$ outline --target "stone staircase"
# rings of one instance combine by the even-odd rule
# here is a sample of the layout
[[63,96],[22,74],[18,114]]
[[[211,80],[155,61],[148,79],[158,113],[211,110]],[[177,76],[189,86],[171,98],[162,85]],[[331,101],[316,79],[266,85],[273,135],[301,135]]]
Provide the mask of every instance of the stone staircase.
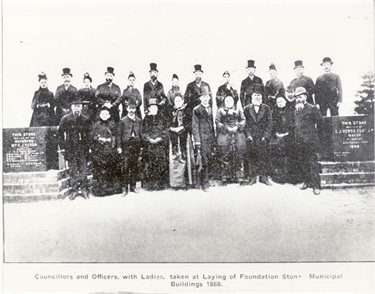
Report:
[[50,171],[30,172],[3,173],[3,198],[5,203],[10,202],[26,202],[38,200],[64,199],[68,194],[69,190],[69,178],[67,170],[48,170]]
[[337,188],[359,187],[370,186],[375,186],[375,161],[362,161],[360,162],[320,162],[322,166],[321,180],[322,188],[332,189]]

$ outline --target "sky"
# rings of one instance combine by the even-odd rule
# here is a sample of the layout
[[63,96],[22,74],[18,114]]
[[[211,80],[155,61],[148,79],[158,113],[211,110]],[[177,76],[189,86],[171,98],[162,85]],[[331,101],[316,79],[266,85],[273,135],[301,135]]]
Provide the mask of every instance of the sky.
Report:
[[4,1],[2,5],[3,27],[3,80],[2,127],[28,127],[31,116],[31,103],[34,93],[39,87],[37,76],[41,70],[49,77],[49,88],[53,93],[62,82],[61,75],[63,67],[70,67],[73,74],[72,84],[79,89],[83,86],[83,73],[90,72],[94,87],[104,82],[104,74],[108,66],[115,67],[115,82],[122,90],[126,87],[129,71],[133,71],[137,79],[136,85],[143,93],[143,84],[149,80],[149,63],[157,62],[159,71],[159,78],[167,92],[171,87],[171,79],[174,72],[179,76],[182,90],[194,79],[193,70],[195,64],[201,64],[204,71],[203,79],[210,84],[213,92],[223,83],[222,74],[227,69],[231,74],[231,81],[238,89],[246,74],[245,68],[249,59],[255,60],[258,75],[266,82],[269,78],[268,68],[271,62],[277,66],[279,77],[286,87],[295,76],[293,69],[295,60],[302,59],[305,66],[305,74],[315,80],[322,72],[321,61],[328,55],[334,62],[332,71],[340,75],[343,86],[343,105],[340,115],[353,115],[355,93],[361,83],[361,76],[369,71],[374,71],[374,7],[372,1],[332,1],[316,2],[269,1],[265,2],[243,1],[170,2],[166,1],[131,2],[119,1],[104,2],[100,1],[27,1]]

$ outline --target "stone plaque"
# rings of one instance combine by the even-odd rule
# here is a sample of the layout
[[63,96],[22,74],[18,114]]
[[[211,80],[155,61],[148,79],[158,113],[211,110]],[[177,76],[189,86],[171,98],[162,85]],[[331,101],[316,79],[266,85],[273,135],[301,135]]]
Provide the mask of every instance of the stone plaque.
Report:
[[46,156],[46,136],[47,128],[39,128],[11,128],[3,129],[3,172],[18,172],[41,171],[47,171]]
[[363,161],[374,160],[374,121],[373,117],[365,116],[345,116],[343,117],[331,117],[332,137],[332,141],[333,157],[334,161]]

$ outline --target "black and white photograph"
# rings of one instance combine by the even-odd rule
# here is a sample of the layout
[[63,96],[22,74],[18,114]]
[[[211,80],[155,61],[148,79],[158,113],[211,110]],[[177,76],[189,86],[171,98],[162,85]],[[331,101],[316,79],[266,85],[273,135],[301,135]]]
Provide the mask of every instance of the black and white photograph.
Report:
[[[255,292],[370,293],[374,290],[375,235],[374,230],[375,163],[374,152],[374,7],[373,1],[129,1],[18,1],[2,0],[2,209],[4,293],[100,293],[105,290],[109,293]],[[283,285],[276,289],[266,279]],[[25,281],[31,281],[35,288],[28,288]],[[101,288],[100,280],[108,285],[112,287]],[[137,284],[125,284],[133,278]],[[105,268],[109,274],[98,271]]]

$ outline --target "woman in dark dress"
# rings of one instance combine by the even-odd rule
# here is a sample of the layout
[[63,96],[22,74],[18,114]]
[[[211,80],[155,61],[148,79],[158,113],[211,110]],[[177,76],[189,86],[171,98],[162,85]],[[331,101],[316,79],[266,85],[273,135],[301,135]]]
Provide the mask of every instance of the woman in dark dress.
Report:
[[32,117],[30,123],[30,127],[35,127],[50,126],[54,125],[55,118],[54,109],[55,105],[54,104],[54,96],[52,92],[48,90],[48,82],[46,74],[42,72],[42,73],[38,75],[39,82],[40,86],[38,90],[34,94],[31,107],[33,111]]
[[95,96],[96,89],[92,86],[92,79],[89,74],[90,73],[85,73],[83,78],[84,86],[84,87],[79,90],[78,93],[82,100],[83,101],[87,102],[83,107],[82,113],[85,115],[89,118],[89,120],[93,125],[98,119],[98,105],[97,100]]
[[127,114],[127,107],[128,103],[137,105],[136,106],[136,116],[141,119],[142,119],[141,109],[142,101],[142,97],[140,92],[135,86],[135,82],[136,78],[133,72],[130,72],[128,77],[128,81],[129,83],[127,87],[123,92],[123,94],[121,98],[122,109],[122,113],[121,118],[125,117]]

